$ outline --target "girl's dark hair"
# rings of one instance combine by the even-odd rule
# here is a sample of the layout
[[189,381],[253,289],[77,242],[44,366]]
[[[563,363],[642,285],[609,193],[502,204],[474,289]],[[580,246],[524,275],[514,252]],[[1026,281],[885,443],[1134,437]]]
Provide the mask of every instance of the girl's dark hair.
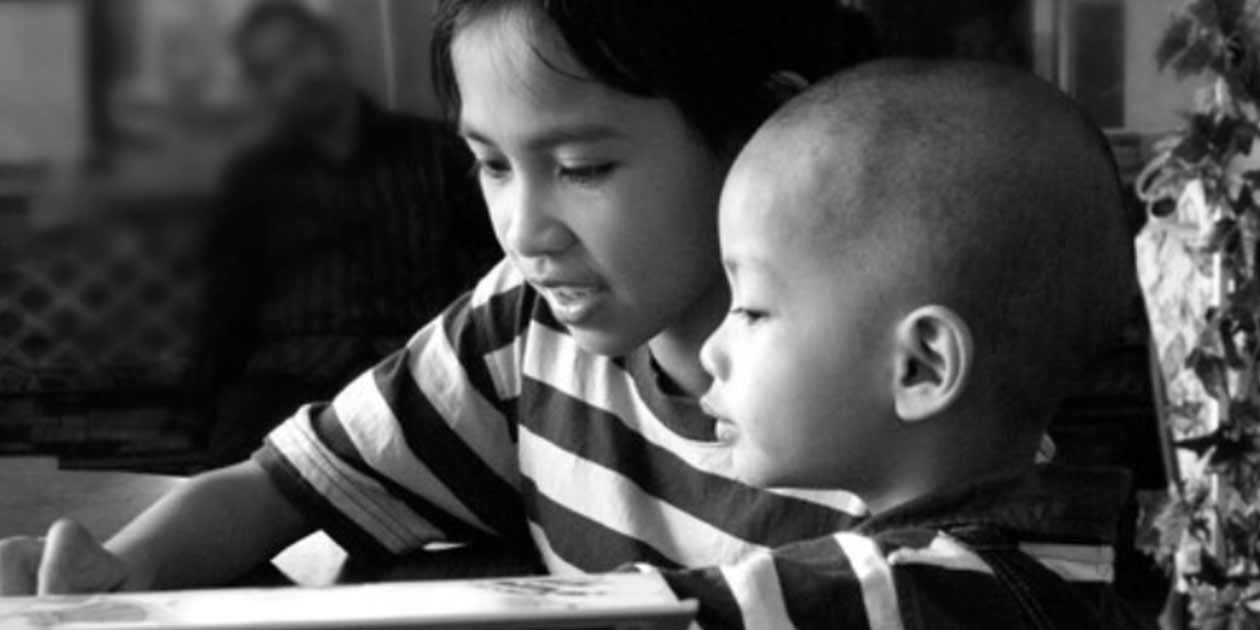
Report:
[[459,111],[459,96],[451,58],[451,45],[459,31],[475,19],[508,9],[523,9],[550,20],[574,57],[595,79],[615,89],[637,96],[666,98],[672,102],[713,151],[726,152],[741,145],[783,101],[782,89],[776,89],[775,72],[793,72],[809,82],[876,56],[877,46],[874,29],[864,13],[839,6],[836,0],[796,0],[787,7],[772,7],[773,3],[738,0],[442,0],[436,16],[431,58],[435,90],[448,118]]

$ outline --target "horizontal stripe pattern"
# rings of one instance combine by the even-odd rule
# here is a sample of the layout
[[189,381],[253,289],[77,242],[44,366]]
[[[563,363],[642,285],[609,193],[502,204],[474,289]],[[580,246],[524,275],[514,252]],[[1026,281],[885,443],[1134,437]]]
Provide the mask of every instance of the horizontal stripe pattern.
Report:
[[[753,551],[846,528],[862,510],[850,494],[797,491],[764,492],[730,479],[729,456],[720,446],[680,437],[650,410],[623,360],[585,353],[551,316],[546,304],[511,265],[503,262],[464,297],[412,337],[407,346],[346,387],[320,417],[308,443],[279,440],[277,452],[313,478],[354,478],[328,503],[389,550],[427,540],[495,535],[536,541],[554,569],[598,570],[634,560],[676,565],[735,562]],[[319,464],[306,450],[340,462]],[[593,537],[600,545],[561,543]],[[331,485],[326,481],[309,484],[319,492]]]
[[310,521],[314,527],[321,529],[329,534],[345,549],[351,553],[370,559],[386,559],[392,554],[375,539],[328,502],[326,498],[310,485],[300,471],[286,458],[268,438],[261,447],[252,454],[251,459],[268,473],[270,478],[279,490],[295,504]]
[[[524,421],[521,431],[528,430],[559,449],[589,463],[594,467],[615,471],[658,505],[645,505],[634,495],[636,509],[656,513],[668,509],[679,509],[735,538],[757,546],[775,546],[827,531],[846,528],[854,522],[852,516],[814,503],[758,491],[730,478],[703,472],[690,467],[675,453],[650,443],[625,425],[619,418],[527,379],[523,387],[535,410]],[[583,502],[601,500],[597,496],[576,497]],[[721,559],[732,562],[738,555]]]
[[695,620],[701,628],[729,630],[755,630],[744,625],[745,613],[728,584],[720,567],[711,567],[669,570],[661,570],[662,575],[673,591],[681,598],[696,599],[700,604]]
[[[433,503],[414,489],[389,476],[382,470],[368,465],[351,438],[331,405],[327,405],[317,414],[312,412],[312,425],[319,440],[349,466],[378,483],[394,497],[404,503],[422,519],[431,523],[442,533],[432,541],[450,541],[464,543],[475,542],[487,536],[487,528],[483,525],[470,523],[468,518],[462,520]],[[397,478],[402,474],[387,467],[383,467]],[[412,483],[416,479],[408,475],[404,483]]]
[[[581,575],[588,573],[562,561],[563,557],[549,544],[547,534],[535,522],[531,522],[529,526],[531,538],[536,541],[536,549],[550,575],[567,576]],[[531,512],[531,517],[535,515]]]
[[[658,500],[622,474],[577,455],[536,435],[528,427],[522,427],[520,434],[522,446],[521,471],[534,482],[538,494],[628,538],[641,540],[651,545],[670,563],[684,566],[711,564],[714,558],[738,558],[751,548],[747,543],[675,506]],[[599,558],[569,557],[565,561],[587,570],[601,570],[608,567],[594,564]],[[552,529],[543,521],[544,529]],[[611,496],[617,501],[605,500]]]
[[[669,569],[661,571],[678,596],[700,599],[702,625],[706,628],[807,628],[886,629],[948,627],[1022,627],[1024,621],[1011,589],[1024,589],[1026,594],[1049,605],[1067,606],[1070,610],[1054,610],[1057,618],[1085,621],[1100,611],[1080,607],[1081,602],[1104,602],[1106,585],[1097,581],[1062,583],[1063,589],[1048,584],[1039,575],[1022,573],[1008,585],[1003,581],[1013,579],[998,572],[979,553],[947,533],[926,529],[903,529],[871,536],[842,532],[773,549],[755,551],[739,562],[718,567]],[[1108,563],[1110,555],[1095,547],[1076,545],[1044,545],[1040,551],[1065,561]],[[1071,589],[1083,594],[1083,600],[1062,599]]]
[[520,363],[524,345],[522,338],[517,338],[514,342],[491,352],[485,355],[484,361],[492,378],[496,395],[503,400],[513,400],[519,398],[521,391],[521,374],[514,367]]
[[409,362],[412,353],[404,350],[387,359],[377,366],[372,374],[376,387],[393,417],[379,414],[395,425],[413,456],[404,458],[406,462],[382,461],[378,465],[403,465],[426,471],[481,522],[502,536],[523,539],[526,534],[519,493],[515,487],[496,472],[496,467],[480,457],[478,453],[438,411],[414,380]]
[[[546,306],[510,266],[501,265],[465,298],[412,337],[407,346],[346,387],[326,408],[309,407],[274,432],[262,459],[287,489],[327,512],[321,519],[357,548],[398,554],[430,541],[498,536],[530,541],[553,573],[612,570],[636,560],[661,567],[675,589],[702,598],[701,622],[706,626],[742,628],[899,627],[897,581],[929,583],[951,574],[971,585],[993,582],[983,563],[952,538],[928,535],[881,543],[855,534],[837,534],[864,516],[861,501],[843,491],[756,490],[731,478],[729,454],[715,444],[681,436],[651,410],[624,360],[585,353],[550,315]],[[1042,555],[1085,565],[1096,560],[1047,546]]]
[[[416,344],[409,347],[411,356],[407,362],[412,381],[411,386],[419,389],[430,404],[462,442],[504,482],[515,488],[519,482],[514,441],[508,432],[499,409],[482,394],[490,388],[478,389],[470,380],[448,337],[435,326],[428,326],[429,338],[419,337]],[[484,367],[484,361],[473,361],[474,366]]]
[[1018,548],[1064,579],[1070,582],[1096,582],[1111,583],[1114,578],[1114,549],[1107,545],[1076,545],[1020,542]]
[[713,568],[685,568],[661,571],[678,596],[696,598],[701,602],[700,620],[704,628],[811,629],[815,628],[884,629],[947,627],[1021,627],[1019,610],[993,570],[975,552],[947,534],[920,529],[914,537],[903,531],[892,538],[900,543],[844,532],[775,549],[754,552],[740,562]]
[[[458,375],[443,375],[442,383],[444,387],[456,380],[464,381],[464,388],[483,393],[483,404],[494,407],[491,418],[505,416],[505,401],[496,395],[495,378],[491,371],[492,367],[482,359],[491,343],[486,332],[473,321],[476,312],[465,307],[470,296],[466,295],[458,300],[440,316],[436,322],[432,322],[411,339],[407,346],[417,356],[429,351],[441,353],[436,362],[439,366],[456,370]],[[441,400],[430,395],[430,399],[436,404],[441,404]],[[435,329],[439,322],[441,327],[441,334]],[[426,383],[422,381],[416,381],[423,387]]]
[[[561,574],[598,572],[615,570],[634,559],[660,567],[678,567],[675,563],[641,540],[623,534],[551,500],[538,492],[527,479],[525,493],[533,499],[527,503],[531,522],[530,530],[545,566],[552,572]],[[581,566],[570,563],[567,558],[585,559],[588,564]]]
[[[684,438],[673,432],[652,412],[636,389],[636,384],[622,361],[584,352],[571,336],[535,324],[529,331],[529,337],[533,343],[530,351],[524,356],[522,369],[525,376],[606,413],[608,417],[625,425],[626,429],[641,436],[643,440],[676,456],[689,468],[723,478],[731,477],[731,464],[728,449],[716,442],[700,442]],[[826,512],[841,512],[852,516],[845,521],[851,522],[867,514],[863,503],[855,494],[841,490],[771,489],[769,493],[824,506]],[[813,535],[826,530],[813,530]]]
[[272,431],[267,439],[288,461],[310,487],[327,501],[329,505],[345,516],[361,530],[376,540],[389,552],[400,553],[418,546],[433,535],[436,530],[416,517],[404,504],[393,497],[380,485],[358,472],[338,458],[317,438],[309,417],[309,408],[303,408],[296,416]]
[[340,426],[354,446],[365,465],[405,488],[410,493],[424,498],[457,519],[485,532],[492,532],[492,527],[477,517],[435,473],[421,460],[416,457],[396,426],[398,422],[375,384],[375,376],[369,373],[355,380],[336,397],[333,404]]
[[890,566],[918,564],[959,571],[972,571],[992,575],[993,571],[979,556],[952,537],[943,533],[937,533],[927,547],[919,548],[905,547],[896,549],[888,555],[887,561]]
[[797,543],[773,550],[775,571],[781,583],[789,617],[797,628],[862,628],[868,625],[866,613],[863,606],[861,585],[854,578],[848,557],[832,536],[826,536]]
[[862,599],[867,616],[869,627],[873,630],[903,630],[892,572],[878,545],[873,539],[853,533],[841,532],[834,536],[837,543],[844,552],[855,577],[861,586]]
[[525,285],[525,279],[516,266],[505,258],[497,263],[475,286],[471,294],[470,307],[477,308],[488,305],[492,298],[509,292]]
[[738,563],[721,567],[721,573],[741,611],[742,627],[769,630],[796,630],[789,617],[773,559],[769,552],[757,552]]

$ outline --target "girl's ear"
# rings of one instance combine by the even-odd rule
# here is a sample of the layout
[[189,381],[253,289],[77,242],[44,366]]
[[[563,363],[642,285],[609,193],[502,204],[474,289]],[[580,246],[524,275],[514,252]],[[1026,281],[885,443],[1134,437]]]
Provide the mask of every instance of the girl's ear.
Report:
[[936,305],[929,305],[918,308],[903,318],[896,331],[894,354],[895,359],[893,393],[896,413],[903,422],[910,423],[927,420],[948,408],[960,395],[970,376],[974,359],[974,344],[969,328],[959,315],[947,307]]
[[770,74],[766,81],[766,87],[781,104],[787,101],[807,88],[809,83],[801,74],[788,70],[780,70]]

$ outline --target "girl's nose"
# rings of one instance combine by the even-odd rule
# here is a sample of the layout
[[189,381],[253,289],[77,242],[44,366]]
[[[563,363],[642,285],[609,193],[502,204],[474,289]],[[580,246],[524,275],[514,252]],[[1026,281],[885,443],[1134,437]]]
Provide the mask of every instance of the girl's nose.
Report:
[[504,247],[519,257],[536,257],[556,254],[570,246],[574,239],[572,232],[554,213],[553,204],[544,192],[525,183],[519,183],[505,194],[502,221],[500,231]]

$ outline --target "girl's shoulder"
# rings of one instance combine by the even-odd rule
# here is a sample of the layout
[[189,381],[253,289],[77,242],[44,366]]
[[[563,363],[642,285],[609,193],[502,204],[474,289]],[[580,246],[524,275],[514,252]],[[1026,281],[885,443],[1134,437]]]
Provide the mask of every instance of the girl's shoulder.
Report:
[[[520,299],[536,300],[536,294],[528,284],[524,276],[512,262],[505,257],[480,278],[473,289],[469,303],[470,308],[482,308],[486,307],[503,308],[504,297],[510,296]],[[527,294],[534,296],[528,298]]]
[[455,303],[444,316],[447,330],[452,340],[470,334],[476,337],[485,351],[493,351],[515,343],[523,343],[537,322],[546,324],[554,321],[546,302],[526,280],[524,276],[511,261],[505,258],[498,263],[478,281],[473,290]]

